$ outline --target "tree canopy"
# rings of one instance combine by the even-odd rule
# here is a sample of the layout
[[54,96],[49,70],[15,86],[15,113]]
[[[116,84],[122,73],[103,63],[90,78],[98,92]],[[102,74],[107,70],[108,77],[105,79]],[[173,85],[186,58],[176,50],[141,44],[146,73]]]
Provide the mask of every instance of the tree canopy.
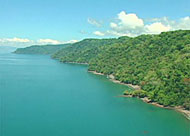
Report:
[[112,74],[116,79],[124,83],[142,86],[143,94],[139,91],[133,94],[135,95],[146,96],[153,101],[157,102],[166,106],[177,106],[179,105],[185,108],[190,110],[190,30],[177,30],[179,31],[164,32],[158,35],[141,35],[137,37],[132,38],[125,36],[117,38],[111,39],[86,39],[68,46],[60,49],[51,56],[63,62],[89,63],[89,70],[94,71],[108,75]]
[[24,48],[19,48],[13,53],[22,54],[52,54],[63,48],[64,48],[70,45],[71,44],[59,44],[57,45],[35,45]]

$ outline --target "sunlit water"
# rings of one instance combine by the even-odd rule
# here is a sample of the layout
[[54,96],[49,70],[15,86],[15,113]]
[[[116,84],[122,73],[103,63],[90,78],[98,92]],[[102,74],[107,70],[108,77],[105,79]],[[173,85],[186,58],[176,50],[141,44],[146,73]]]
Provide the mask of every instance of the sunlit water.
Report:
[[121,94],[128,87],[117,84],[111,82],[104,76],[95,75],[87,72],[87,66],[72,64],[64,64],[52,59],[48,56],[32,55],[18,55],[8,53],[10,54],[0,54],[0,91],[1,109],[0,114],[1,120],[0,132],[1,130],[1,136],[190,136],[190,122],[181,114],[172,110],[162,109],[149,104],[147,104],[136,98],[127,98],[115,97]]

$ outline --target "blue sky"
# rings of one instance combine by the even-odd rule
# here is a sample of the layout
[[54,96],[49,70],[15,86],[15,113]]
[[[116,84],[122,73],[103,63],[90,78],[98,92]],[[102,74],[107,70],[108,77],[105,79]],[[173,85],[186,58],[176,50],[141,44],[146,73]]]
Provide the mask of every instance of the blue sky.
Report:
[[162,31],[167,31],[181,29],[190,29],[190,0],[29,0],[31,1],[23,0],[0,0],[0,45],[25,46],[31,44],[61,43],[72,42],[86,38],[93,37],[99,38],[116,37],[124,35],[135,36],[146,33],[159,33]]

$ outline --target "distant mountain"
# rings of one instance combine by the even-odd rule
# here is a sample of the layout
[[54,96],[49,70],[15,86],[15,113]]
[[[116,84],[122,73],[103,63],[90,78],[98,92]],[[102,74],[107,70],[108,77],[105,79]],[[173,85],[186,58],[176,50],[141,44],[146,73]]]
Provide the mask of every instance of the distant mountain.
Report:
[[12,52],[16,50],[16,47],[6,46],[0,46],[0,54],[4,53],[8,53]]
[[23,48],[19,48],[13,53],[22,54],[52,54],[63,48],[67,47],[72,44],[59,44],[57,45],[34,45],[29,47]]

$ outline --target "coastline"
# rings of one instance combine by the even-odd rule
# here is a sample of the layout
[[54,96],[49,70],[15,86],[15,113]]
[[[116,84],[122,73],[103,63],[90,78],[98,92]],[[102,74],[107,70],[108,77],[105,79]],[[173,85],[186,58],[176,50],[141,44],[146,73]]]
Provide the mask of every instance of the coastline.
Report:
[[63,63],[72,64],[77,64],[86,65],[90,65],[88,63],[84,63],[72,62],[65,62]]
[[[140,86],[136,85],[128,84],[120,82],[122,81],[116,80],[115,79],[113,75],[107,75],[108,78],[113,82],[116,83],[123,85],[125,85],[130,87],[136,90],[140,90],[141,89]],[[88,72],[98,75],[102,75],[106,76],[105,74],[96,72],[97,71],[88,71]]]
[[[181,113],[189,120],[190,120],[190,111],[189,110],[185,110],[184,108],[180,106],[172,107],[168,106],[166,107],[162,105],[155,102],[151,102],[150,98],[149,100],[148,97],[141,98],[139,97],[135,97],[141,99],[142,101],[148,104],[151,104],[158,107],[168,109],[174,110]],[[131,95],[121,95],[117,97],[122,97],[133,98],[131,97],[136,98]]]
[[[141,98],[137,97],[138,98],[142,100],[144,102],[148,104],[151,104],[158,107],[168,109],[174,110],[181,113],[189,120],[190,120],[190,111],[188,110],[186,110],[182,107],[181,106],[171,107],[168,106],[166,107],[160,104],[155,102],[151,102],[150,98],[149,100],[148,97]],[[109,80],[111,81],[115,83],[116,83],[128,86],[134,89],[135,90],[139,90],[141,89],[140,86],[136,85],[129,84],[123,83],[120,81],[115,79],[113,75],[107,75],[107,78],[111,79]],[[102,75],[106,76],[102,73],[99,73],[95,71],[88,71],[88,72],[98,75]],[[130,98],[134,96],[131,95],[121,95],[117,97],[125,97]]]
[[140,90],[142,88],[140,86],[136,85],[123,83],[121,81],[114,79],[116,78],[112,75],[108,75],[108,77],[112,82],[124,85],[128,86],[136,90]]

